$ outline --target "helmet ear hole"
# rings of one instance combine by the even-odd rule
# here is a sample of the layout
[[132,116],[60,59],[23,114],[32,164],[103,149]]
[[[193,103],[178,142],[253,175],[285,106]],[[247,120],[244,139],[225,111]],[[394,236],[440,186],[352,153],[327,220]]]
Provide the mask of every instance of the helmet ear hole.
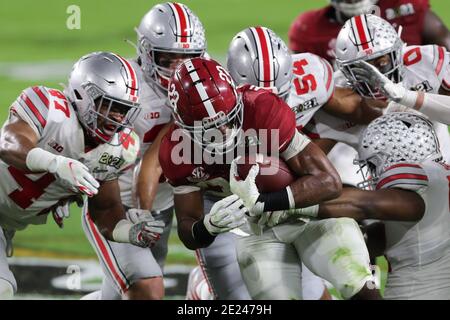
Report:
[[79,90],[74,90],[74,93],[77,99],[78,100],[82,100],[82,96],[81,95],[78,91]]
[[411,123],[409,122],[407,122],[403,120],[400,121],[404,124],[405,124],[405,127],[406,125],[409,129],[411,127]]

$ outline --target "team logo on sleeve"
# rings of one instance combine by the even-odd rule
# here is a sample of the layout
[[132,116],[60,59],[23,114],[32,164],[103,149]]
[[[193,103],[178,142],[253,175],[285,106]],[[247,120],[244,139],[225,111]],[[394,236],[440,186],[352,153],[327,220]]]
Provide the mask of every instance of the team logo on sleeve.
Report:
[[188,181],[193,182],[199,182],[208,180],[210,176],[205,170],[203,167],[196,167],[192,172],[191,176],[187,178]]
[[319,106],[319,104],[317,100],[317,98],[313,98],[302,103],[295,107],[293,110],[296,114],[312,109]]
[[430,84],[428,80],[426,80],[418,84],[411,88],[411,90],[416,91],[426,92],[430,92],[433,91],[433,87]]

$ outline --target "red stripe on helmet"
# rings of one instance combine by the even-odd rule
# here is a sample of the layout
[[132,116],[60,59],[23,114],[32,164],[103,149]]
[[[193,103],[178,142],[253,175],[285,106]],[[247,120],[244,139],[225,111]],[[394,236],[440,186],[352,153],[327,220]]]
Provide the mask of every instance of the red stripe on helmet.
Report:
[[356,16],[355,18],[354,16],[354,21],[357,28],[357,30],[360,40],[362,46],[364,50],[369,49],[368,41],[368,37],[366,34],[367,30],[365,29],[363,25],[362,16]]
[[272,62],[271,64],[270,57],[268,43],[266,36],[262,27],[257,27],[253,29],[255,29],[257,33],[260,46],[262,55],[263,67],[263,83],[264,87],[269,87],[270,85],[270,77]]
[[181,5],[178,3],[173,3],[174,7],[175,7],[177,16],[180,23],[181,41],[183,43],[187,42],[188,38],[187,27],[187,16]]
[[129,75],[131,80],[130,91],[130,100],[134,102],[138,101],[137,100],[137,79],[135,71],[132,66],[131,66],[127,60],[116,54],[114,54],[124,65],[126,70]]

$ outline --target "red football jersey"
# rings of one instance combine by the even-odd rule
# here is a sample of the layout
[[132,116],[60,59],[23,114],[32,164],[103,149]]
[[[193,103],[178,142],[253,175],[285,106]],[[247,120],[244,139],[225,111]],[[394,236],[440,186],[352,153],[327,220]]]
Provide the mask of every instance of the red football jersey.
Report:
[[[164,174],[173,186],[194,185],[211,194],[217,196],[226,196],[230,194],[228,185],[230,164],[231,160],[221,164],[214,163],[209,165],[205,159],[201,158],[201,163],[194,162],[193,156],[189,163],[179,163],[179,159],[173,158],[179,155],[179,145],[184,136],[172,135],[178,127],[174,124],[163,138],[160,148],[159,157],[162,169]],[[267,129],[267,141],[262,134],[255,137],[261,143],[267,142],[267,150],[270,150],[272,146],[275,142],[270,140],[271,130],[278,130],[278,145],[279,152],[283,152],[293,137],[296,130],[295,116],[293,112],[286,103],[274,94],[262,89],[246,85],[240,88],[239,91],[242,95],[243,107],[243,130],[254,129],[258,135],[260,129]],[[192,144],[192,148],[197,148],[195,152],[202,152],[197,145]]]
[[[335,12],[333,6],[327,6],[317,10],[307,11],[299,15],[292,24],[289,31],[289,46],[292,51],[297,52],[308,52],[313,53],[322,57],[333,63],[336,38],[342,26],[335,18]],[[377,4],[380,8],[381,17],[393,24],[396,28],[401,25],[403,29],[401,36],[403,41],[410,45],[423,45],[422,31],[424,26],[425,13],[430,9],[429,0],[380,0]]]

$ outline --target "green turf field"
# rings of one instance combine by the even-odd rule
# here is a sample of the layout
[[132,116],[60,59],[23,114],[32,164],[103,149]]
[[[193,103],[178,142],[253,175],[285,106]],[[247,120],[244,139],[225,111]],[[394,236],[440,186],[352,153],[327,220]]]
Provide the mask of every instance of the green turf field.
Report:
[[[99,50],[114,51],[129,58],[134,55],[134,48],[123,40],[127,39],[135,41],[134,27],[138,25],[141,18],[157,1],[141,0],[126,1],[94,0],[18,0],[16,1],[0,1],[0,121],[4,121],[9,106],[23,88],[38,84],[59,88],[59,82],[65,82],[65,75],[47,76],[45,66],[43,71],[36,70],[35,65],[49,63],[48,71],[53,74],[55,68],[54,63],[70,64],[86,53]],[[223,59],[230,40],[239,30],[252,25],[263,25],[269,27],[287,40],[287,32],[291,22],[302,11],[321,6],[328,2],[324,0],[284,0],[272,1],[250,0],[187,0],[183,1],[199,16],[205,26],[209,53],[216,58]],[[52,221],[45,226],[31,227],[17,234],[15,238],[16,253],[20,255],[38,254],[74,257],[94,257],[95,255],[84,236],[80,226],[79,209],[74,209],[63,230],[58,229]],[[193,254],[182,247],[176,235],[172,232],[169,262],[194,263]],[[68,15],[65,11],[69,5],[78,5],[81,10],[81,30],[70,30],[65,26]],[[450,2],[442,0],[431,0],[432,8],[450,26]]]

